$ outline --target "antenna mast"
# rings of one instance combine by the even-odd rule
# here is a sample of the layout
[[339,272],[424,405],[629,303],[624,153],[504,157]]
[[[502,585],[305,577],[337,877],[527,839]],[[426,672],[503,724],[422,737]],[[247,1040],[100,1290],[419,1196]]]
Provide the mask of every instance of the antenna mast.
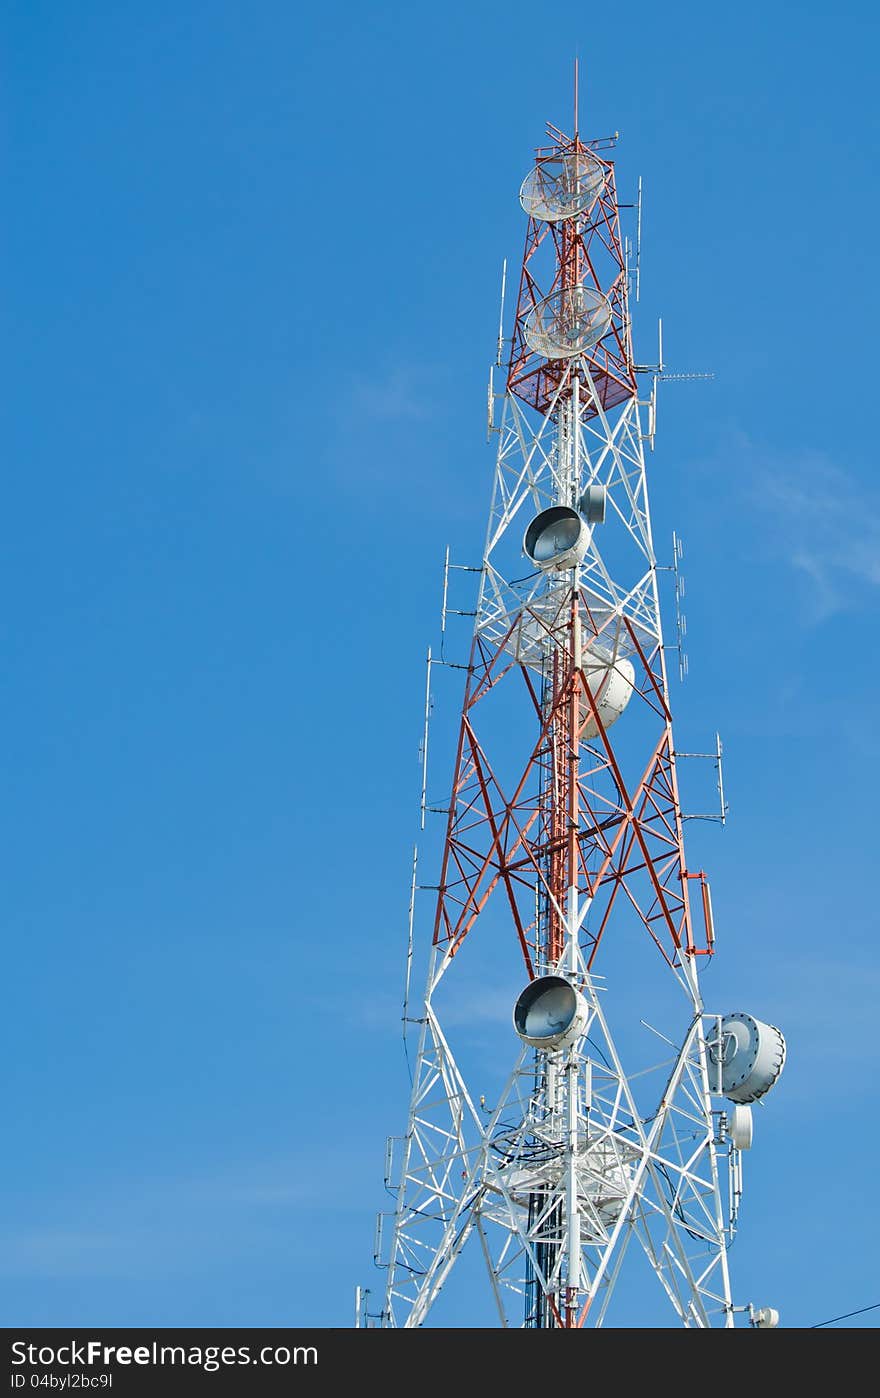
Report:
[[[520,190],[526,233],[497,438],[495,474],[432,917],[428,967],[406,1132],[388,1158],[392,1207],[377,1232],[377,1261],[386,1273],[381,1325],[489,1323],[548,1329],[674,1323],[693,1328],[730,1327],[758,1312],[732,1302],[728,1257],[742,1194],[742,1154],[752,1142],[750,1103],[764,1096],[782,1072],[786,1046],[779,1030],[744,1013],[719,1014],[703,1005],[699,970],[715,952],[716,932],[708,879],[687,865],[658,581],[644,454],[640,375],[663,372],[634,358],[615,169],[606,140],[583,142],[578,131],[578,60],[574,60],[574,136],[552,128]],[[451,1273],[466,1246],[482,1254],[487,1274],[486,1312],[454,1310]],[[630,1281],[641,1258],[657,1281],[649,1296]],[[493,1010],[500,996],[510,1004],[499,1025]],[[448,557],[442,618],[467,612],[447,607]]]

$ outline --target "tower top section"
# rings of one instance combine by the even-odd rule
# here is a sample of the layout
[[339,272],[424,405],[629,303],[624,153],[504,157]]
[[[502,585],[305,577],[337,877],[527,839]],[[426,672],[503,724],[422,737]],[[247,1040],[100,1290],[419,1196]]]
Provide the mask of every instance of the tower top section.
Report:
[[579,381],[582,417],[589,418],[637,394],[628,304],[627,267],[621,238],[614,166],[605,153],[615,138],[589,142],[548,127],[552,145],[537,148],[534,166],[521,184],[520,203],[529,217],[507,380],[508,391],[543,415],[572,392],[575,378]]

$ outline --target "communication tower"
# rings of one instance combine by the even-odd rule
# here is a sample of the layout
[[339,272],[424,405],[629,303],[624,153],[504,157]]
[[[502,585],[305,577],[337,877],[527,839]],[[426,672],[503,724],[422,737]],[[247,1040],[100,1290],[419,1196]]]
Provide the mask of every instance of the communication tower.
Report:
[[751,1107],[778,1080],[786,1052],[780,1030],[751,1016],[704,1006],[699,972],[716,950],[709,881],[686,860],[666,660],[658,573],[646,480],[645,442],[653,447],[657,386],[664,365],[642,366],[634,356],[630,308],[640,252],[622,239],[613,150],[617,136],[588,142],[552,128],[519,192],[528,225],[512,333],[498,344],[508,346],[504,392],[489,392],[490,432],[497,434],[497,461],[469,657],[434,905],[424,1003],[404,1014],[419,1026],[406,1133],[389,1141],[386,1181],[394,1203],[379,1219],[375,1259],[385,1270],[384,1288],[358,1293],[358,1324],[413,1327],[424,1324],[465,1247],[480,1255],[500,1325],[550,1329],[635,1323],[632,1298],[665,1294],[670,1322],[695,1327],[777,1324],[777,1312],[733,1303],[727,1259],[742,1192],[742,1153],[752,1145]]

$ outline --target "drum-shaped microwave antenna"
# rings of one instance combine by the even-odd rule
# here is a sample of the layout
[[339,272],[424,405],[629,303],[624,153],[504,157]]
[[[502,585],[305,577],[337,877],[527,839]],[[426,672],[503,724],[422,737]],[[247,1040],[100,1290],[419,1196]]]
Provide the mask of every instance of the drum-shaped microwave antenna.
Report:
[[750,1103],[764,1096],[778,1079],[782,1071],[786,1054],[785,1040],[778,1028],[764,1023],[745,1013],[735,1012],[722,1018],[718,1035],[709,1045],[709,1058],[716,1068],[720,1065],[720,1090],[717,1086],[717,1075],[709,1073],[712,1088],[734,1102]]
[[753,1141],[753,1120],[750,1106],[743,1104],[735,1104],[728,1116],[728,1134],[733,1148],[739,1151],[750,1149]]
[[[584,652],[582,668],[597,709],[603,728],[607,730],[621,715],[632,697],[635,681],[635,671],[631,661],[620,656],[615,657],[610,653],[594,643]],[[585,696],[581,703],[581,719],[586,720],[579,736],[585,741],[596,736],[600,732],[595,716]]]
[[523,548],[526,555],[542,571],[559,570],[576,566],[586,554],[592,532],[577,511],[565,506],[554,506],[539,513],[530,523],[524,535]]
[[607,495],[606,487],[599,483],[592,483],[585,488],[581,495],[578,508],[589,524],[604,523],[606,515]]
[[523,181],[520,191],[520,203],[527,214],[541,221],[554,222],[588,211],[595,201],[605,182],[606,173],[603,164],[588,151],[577,151],[540,160]]
[[601,293],[579,285],[554,292],[536,304],[528,314],[523,324],[523,333],[530,349],[550,360],[570,358],[589,349],[597,343],[609,328],[612,318],[611,305]]
[[756,1328],[775,1328],[779,1326],[780,1315],[777,1309],[770,1307],[763,1307],[753,1311],[751,1322],[752,1326]]
[[534,1047],[547,1050],[569,1047],[585,1032],[589,1021],[589,1011],[586,1001],[569,981],[560,976],[550,975],[537,978],[524,989],[516,1003],[513,1017],[515,1030],[521,1040]]

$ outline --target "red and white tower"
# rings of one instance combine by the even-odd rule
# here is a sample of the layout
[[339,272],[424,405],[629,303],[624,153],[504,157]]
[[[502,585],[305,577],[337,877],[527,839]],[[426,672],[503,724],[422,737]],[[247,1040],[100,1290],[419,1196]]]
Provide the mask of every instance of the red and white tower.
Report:
[[[715,949],[708,883],[686,860],[644,452],[652,438],[657,369],[640,369],[633,352],[627,265],[610,140],[587,142],[552,129],[519,193],[528,220],[516,311],[497,426],[497,461],[433,917],[431,950],[407,1129],[389,1148],[388,1179],[395,1205],[383,1218],[377,1261],[388,1270],[382,1307],[358,1323],[421,1326],[465,1247],[480,1252],[500,1324],[563,1329],[615,1323],[615,1302],[655,1283],[668,1300],[671,1321],[694,1327],[775,1323],[775,1314],[733,1304],[727,1261],[740,1196],[742,1151],[751,1144],[750,1102],[763,1095],[781,1073],[786,1047],[779,1031],[747,1014],[706,1011],[699,970]],[[494,1011],[511,980],[518,980],[502,1025]]]

